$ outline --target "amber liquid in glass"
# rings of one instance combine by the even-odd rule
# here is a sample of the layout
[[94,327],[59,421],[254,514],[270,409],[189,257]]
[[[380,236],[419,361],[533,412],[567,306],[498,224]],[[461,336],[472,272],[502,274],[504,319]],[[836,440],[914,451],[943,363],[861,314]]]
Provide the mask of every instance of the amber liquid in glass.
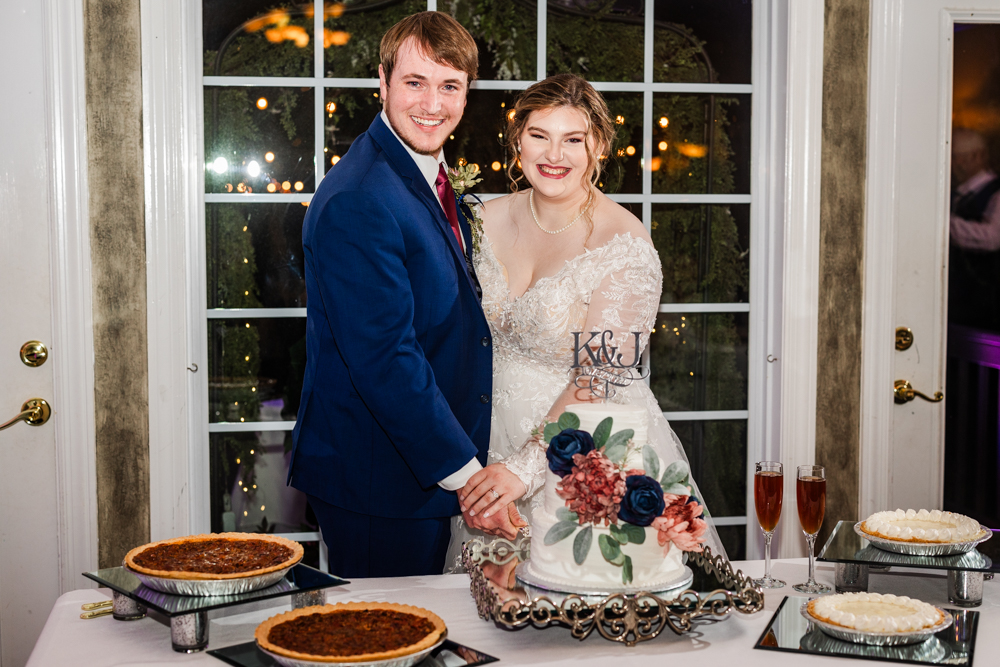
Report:
[[760,526],[766,532],[773,532],[780,518],[783,496],[783,476],[780,472],[768,471],[763,471],[755,473],[754,486],[754,496],[756,512]]
[[796,491],[798,512],[801,525],[804,532],[812,536],[818,533],[823,522],[825,511],[826,479],[817,477],[799,477],[797,481]]

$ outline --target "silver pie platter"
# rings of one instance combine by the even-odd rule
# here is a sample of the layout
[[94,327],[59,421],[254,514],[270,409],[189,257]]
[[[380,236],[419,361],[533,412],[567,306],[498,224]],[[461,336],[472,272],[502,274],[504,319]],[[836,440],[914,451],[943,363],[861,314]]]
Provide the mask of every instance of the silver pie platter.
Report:
[[604,597],[620,594],[633,595],[641,593],[656,594],[660,597],[665,597],[661,594],[666,592],[683,590],[693,582],[694,576],[692,570],[686,566],[674,577],[660,581],[650,582],[640,586],[623,585],[619,586],[606,586],[588,585],[576,586],[557,582],[553,582],[538,576],[531,568],[531,558],[517,566],[515,570],[515,577],[526,585],[548,592],[593,597]]
[[851,629],[820,620],[808,613],[808,601],[801,605],[800,612],[803,617],[826,634],[837,639],[858,644],[863,644],[875,646],[897,646],[913,644],[926,641],[936,634],[952,625],[953,621],[953,615],[937,606],[933,607],[943,614],[943,620],[934,626],[910,632],[876,632]]
[[263,649],[258,643],[257,648],[283,667],[319,667],[333,665],[341,665],[353,667],[410,667],[422,660],[445,641],[448,632],[444,632],[437,643],[427,648],[414,653],[398,657],[365,662],[337,660],[334,656],[327,660],[317,661],[292,658]]
[[979,544],[986,541],[992,537],[992,531],[981,526],[981,532],[974,540],[962,542],[936,544],[932,543],[917,543],[894,540],[866,533],[861,528],[863,521],[859,521],[854,526],[854,530],[859,536],[868,541],[874,546],[883,550],[907,555],[922,556],[946,556],[962,554],[969,552]]
[[802,636],[800,646],[807,651],[824,654],[842,655],[854,657],[867,657],[876,659],[932,663],[942,663],[952,655],[950,647],[933,636],[919,644],[894,646],[862,646],[832,638],[819,629]]
[[295,564],[278,570],[257,575],[236,578],[209,580],[178,579],[153,576],[126,568],[147,587],[161,592],[174,595],[208,597],[231,595],[246,593],[269,587],[279,582]]

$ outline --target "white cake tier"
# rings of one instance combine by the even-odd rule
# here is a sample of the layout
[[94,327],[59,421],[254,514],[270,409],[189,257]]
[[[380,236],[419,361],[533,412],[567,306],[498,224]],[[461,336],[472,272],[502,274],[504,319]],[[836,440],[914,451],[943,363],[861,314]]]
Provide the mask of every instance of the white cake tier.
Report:
[[892,540],[934,543],[955,543],[973,541],[982,531],[980,524],[969,517],[959,514],[937,510],[928,511],[924,509],[917,511],[910,509],[905,511],[898,509],[894,511],[884,511],[873,514],[863,523],[862,528],[864,532]]
[[573,413],[581,420],[579,429],[592,434],[599,423],[609,416],[613,419],[612,428],[612,433],[631,428],[634,432],[633,442],[638,445],[644,444],[647,440],[648,413],[645,407],[627,405],[596,403],[568,404],[564,411]]
[[[577,532],[552,545],[544,545],[544,537],[557,520],[554,514],[546,510],[539,510],[533,516],[530,558],[530,567],[533,575],[552,584],[569,586],[575,588],[591,587],[595,590],[614,590],[622,588],[622,567],[607,562],[601,553],[598,540],[600,535],[610,533],[607,528],[593,527],[593,541],[587,557],[581,566],[576,564],[573,553],[573,545]],[[655,529],[649,527],[645,529],[645,540],[641,545],[627,544],[621,547],[623,553],[632,559],[633,578],[629,587],[650,590],[663,590],[665,584],[675,581],[683,571],[683,552],[673,545],[659,546]]]

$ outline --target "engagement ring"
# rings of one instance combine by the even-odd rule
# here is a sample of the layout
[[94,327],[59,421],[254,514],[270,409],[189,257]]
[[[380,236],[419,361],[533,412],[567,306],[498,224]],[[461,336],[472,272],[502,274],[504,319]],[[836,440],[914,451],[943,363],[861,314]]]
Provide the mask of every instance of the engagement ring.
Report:
[[500,498],[500,494],[494,489],[491,489],[490,491],[496,500]]

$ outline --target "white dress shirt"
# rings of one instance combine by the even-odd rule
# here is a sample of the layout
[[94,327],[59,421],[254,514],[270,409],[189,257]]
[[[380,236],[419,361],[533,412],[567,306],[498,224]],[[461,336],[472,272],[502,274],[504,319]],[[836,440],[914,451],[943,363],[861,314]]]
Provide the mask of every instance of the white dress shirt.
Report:
[[[950,233],[952,243],[963,249],[983,251],[993,251],[1000,250],[1000,202],[1000,198],[995,194],[991,199],[986,208],[981,222],[966,220],[955,215],[950,215]],[[980,189],[996,176],[994,172],[985,169],[963,183],[955,191],[960,197]]]
[[[442,148],[437,157],[419,153],[411,149],[406,143],[402,141],[383,110],[380,115],[383,121],[411,157],[426,180],[435,199],[440,202],[435,184],[439,173],[439,165],[443,164],[446,172],[448,168]],[[474,456],[470,461],[457,471],[438,482],[439,486],[445,490],[456,491],[464,487],[468,480],[477,472],[484,468]],[[464,238],[462,244],[464,252]]]

